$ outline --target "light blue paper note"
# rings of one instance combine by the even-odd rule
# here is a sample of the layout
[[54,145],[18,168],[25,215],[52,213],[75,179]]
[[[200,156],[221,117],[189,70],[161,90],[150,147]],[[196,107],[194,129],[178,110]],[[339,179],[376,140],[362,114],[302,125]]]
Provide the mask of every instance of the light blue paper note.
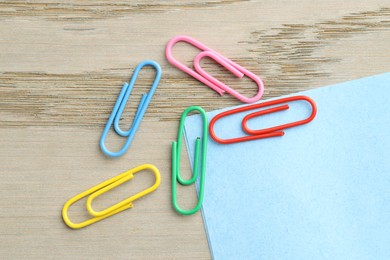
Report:
[[[317,116],[311,123],[286,130],[284,136],[222,146],[209,138],[208,146],[205,191],[202,213],[212,255],[216,259],[390,259],[390,73],[384,74],[294,94],[306,95],[314,99],[318,108]],[[289,110],[254,119],[249,122],[251,128],[258,129],[303,118],[310,114],[310,106],[303,102],[293,102]],[[225,118],[214,125],[217,135],[225,138],[243,135],[240,123],[244,113]],[[186,137],[190,161],[193,157],[195,138],[201,133],[201,122],[199,116],[195,115],[188,118],[185,124]],[[208,113],[209,120],[222,110]]]

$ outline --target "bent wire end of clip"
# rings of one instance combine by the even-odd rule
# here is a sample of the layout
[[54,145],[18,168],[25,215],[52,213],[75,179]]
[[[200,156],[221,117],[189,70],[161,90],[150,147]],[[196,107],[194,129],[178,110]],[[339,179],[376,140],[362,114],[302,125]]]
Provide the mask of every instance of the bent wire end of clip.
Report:
[[[125,83],[124,84],[119,95],[112,111],[103,131],[102,135],[100,139],[100,146],[103,153],[109,156],[114,157],[118,157],[122,155],[126,152],[129,147],[140,124],[148,106],[155,92],[161,78],[162,71],[161,68],[157,62],[149,60],[147,60],[138,64],[130,80],[129,84]],[[123,131],[119,126],[119,121],[124,110],[139,73],[141,69],[146,66],[152,66],[156,71],[156,75],[150,90],[147,94],[143,94],[132,124],[129,130]],[[106,146],[105,143],[108,133],[111,127],[114,123],[114,129],[119,136],[128,137],[123,147],[119,151],[115,152],[109,151]]]
[[[229,144],[259,139],[279,136],[283,136],[285,129],[309,123],[315,118],[317,111],[317,107],[314,101],[310,98],[306,96],[293,96],[264,102],[247,106],[244,106],[223,112],[214,116],[210,122],[209,126],[209,130],[211,138],[215,141],[221,144]],[[309,103],[312,109],[310,116],[305,119],[297,121],[263,129],[255,130],[250,129],[247,125],[248,120],[252,118],[280,111],[289,109],[289,105],[285,104],[254,112],[249,114],[244,117],[242,121],[242,125],[243,131],[247,133],[247,136],[225,139],[219,138],[215,133],[214,126],[217,120],[222,118],[226,116],[251,110],[280,104],[300,100],[305,101]]]
[[[133,207],[132,202],[152,192],[157,189],[160,184],[161,180],[160,173],[158,169],[154,166],[150,164],[145,164],[127,171],[121,174],[95,186],[75,196],[67,201],[64,205],[62,211],[62,216],[64,221],[66,225],[73,229],[79,229],[109,217],[127,209]],[[144,170],[149,170],[153,172],[155,176],[155,183],[148,188],[104,210],[100,211],[95,211],[91,206],[93,199],[133,178],[136,173]],[[69,219],[68,214],[69,207],[73,204],[86,196],[88,196],[86,204],[87,209],[93,217],[85,221],[78,223],[74,223]]]
[[[205,173],[206,169],[206,163],[208,132],[208,124],[207,117],[205,111],[201,107],[195,106],[191,106],[184,111],[181,117],[180,123],[178,131],[178,140],[172,143],[172,201],[174,209],[179,213],[183,215],[190,215],[196,213],[201,207],[203,202],[204,194]],[[196,139],[195,144],[195,151],[193,165],[193,173],[191,178],[187,180],[183,179],[180,174],[180,158],[182,143],[184,124],[187,114],[192,111],[196,111],[200,113],[202,117],[203,125],[203,136]],[[199,175],[200,170],[200,176],[198,194],[198,201],[195,207],[191,209],[187,210],[183,209],[178,205],[177,198],[177,181],[182,185],[190,185],[195,183]],[[202,151],[200,156],[200,146]],[[201,160],[199,160],[201,156]]]
[[[226,92],[232,95],[239,100],[245,103],[252,103],[258,101],[263,94],[264,88],[262,80],[257,76],[251,72],[208,47],[196,40],[190,37],[181,35],[173,38],[169,41],[166,47],[166,57],[169,62],[176,67],[186,73],[203,83],[221,95],[222,95]],[[237,77],[242,78],[244,75],[248,77],[256,83],[258,87],[258,91],[256,95],[250,98],[244,96],[239,93],[218,80],[202,69],[200,65],[200,60],[205,57],[207,57],[212,59],[226,69],[231,72]],[[175,59],[172,54],[172,47],[178,42],[185,42],[201,50],[201,51],[194,59],[194,70],[191,69]]]

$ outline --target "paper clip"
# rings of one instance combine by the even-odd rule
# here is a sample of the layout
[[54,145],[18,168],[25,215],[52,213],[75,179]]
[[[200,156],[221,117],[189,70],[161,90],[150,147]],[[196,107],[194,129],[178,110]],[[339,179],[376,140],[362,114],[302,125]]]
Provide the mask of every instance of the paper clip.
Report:
[[[241,107],[237,108],[227,111],[221,113],[215,116],[210,122],[209,129],[210,135],[214,141],[223,144],[228,144],[272,137],[280,136],[284,136],[284,129],[290,128],[301,125],[306,124],[313,120],[317,112],[317,108],[315,102],[310,98],[306,96],[293,96],[260,103]],[[230,115],[246,111],[275,105],[300,100],[307,101],[311,105],[312,109],[312,113],[308,118],[294,122],[284,124],[277,126],[264,129],[256,130],[252,130],[248,128],[247,123],[248,120],[254,117],[261,116],[267,114],[289,109],[289,105],[287,104],[282,105],[266,109],[251,113],[245,116],[242,121],[242,127],[245,132],[250,135],[246,136],[228,139],[222,139],[216,136],[214,129],[214,125],[218,119]]]
[[[68,200],[65,204],[62,210],[62,214],[64,222],[71,228],[76,229],[82,228],[104,219],[127,209],[133,207],[132,202],[152,192],[157,189],[160,184],[160,173],[158,169],[154,166],[149,164],[144,164],[123,173],[91,188],[83,192]],[[93,199],[133,178],[133,175],[144,170],[151,170],[154,174],[156,179],[154,184],[150,187],[102,211],[95,211],[91,206]],[[74,223],[69,219],[68,214],[68,210],[71,205],[78,201],[87,196],[89,196],[87,200],[86,205],[88,211],[93,217],[83,222],[79,223]]]
[[[117,157],[122,155],[126,152],[129,147],[140,124],[148,106],[155,92],[160,80],[162,72],[159,64],[154,61],[147,60],[138,64],[132,76],[129,84],[125,83],[124,84],[108,120],[102,134],[100,141],[100,146],[102,151],[108,156]],[[153,83],[149,93],[143,94],[139,105],[133,121],[132,125],[128,131],[124,131],[120,129],[119,125],[119,121],[128,100],[137,78],[140,71],[144,66],[151,66],[155,68],[156,72],[156,76]],[[114,124],[114,128],[117,133],[118,134],[124,137],[128,137],[123,147],[119,151],[115,152],[110,151],[106,148],[105,143],[107,136],[112,124]]]
[[[257,76],[251,72],[230,60],[208,47],[194,39],[187,36],[176,36],[169,41],[166,48],[166,57],[171,64],[200,81],[221,95],[222,95],[226,92],[232,95],[241,101],[247,103],[251,103],[259,100],[263,94],[264,88],[262,80]],[[205,57],[209,57],[234,74],[236,77],[241,78],[245,75],[254,81],[258,86],[258,93],[254,96],[250,98],[244,96],[221,82],[204,71],[200,66],[200,60]],[[201,51],[194,59],[194,70],[193,70],[176,60],[172,55],[172,49],[175,44],[180,41],[189,43],[191,45],[201,50]]]
[[[178,133],[178,137],[177,142],[172,142],[172,199],[173,205],[176,211],[181,214],[186,215],[190,215],[196,213],[201,207],[203,202],[204,194],[205,173],[206,169],[206,158],[207,146],[208,134],[207,119],[205,111],[201,107],[195,106],[191,106],[184,111],[181,117]],[[191,178],[187,180],[183,179],[180,174],[180,158],[182,142],[182,138],[184,126],[185,119],[187,114],[192,111],[197,111],[201,114],[203,122],[203,131],[202,144],[199,136],[195,142],[195,150],[193,166],[193,173]],[[190,185],[195,183],[199,175],[199,165],[200,149],[200,145],[202,146],[202,150],[200,172],[199,194],[198,201],[196,205],[193,209],[185,210],[179,207],[177,200],[177,182],[183,185]]]

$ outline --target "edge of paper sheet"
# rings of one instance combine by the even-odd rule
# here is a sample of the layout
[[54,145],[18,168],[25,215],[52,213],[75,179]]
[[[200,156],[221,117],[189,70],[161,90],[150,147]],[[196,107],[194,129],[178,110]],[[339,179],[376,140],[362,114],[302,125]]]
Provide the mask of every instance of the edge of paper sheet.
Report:
[[[201,207],[201,215],[203,223],[204,229],[206,236],[209,249],[212,259],[216,259],[215,258],[213,254],[212,246],[209,235],[207,231],[207,222],[204,217],[205,215],[203,211],[203,207]],[[184,137],[187,150],[187,152],[189,159],[191,170],[192,173],[193,171],[193,159],[190,154],[190,150],[187,148],[191,147],[189,146],[189,142],[187,136],[187,130],[184,126]],[[199,192],[198,182],[196,182],[195,189],[196,187],[196,191],[197,197]]]

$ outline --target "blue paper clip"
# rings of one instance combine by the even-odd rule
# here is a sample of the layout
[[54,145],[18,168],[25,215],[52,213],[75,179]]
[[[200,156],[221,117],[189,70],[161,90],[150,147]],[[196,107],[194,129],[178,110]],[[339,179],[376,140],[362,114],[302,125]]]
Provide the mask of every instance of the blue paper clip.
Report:
[[[158,85],[162,74],[161,68],[157,62],[149,60],[147,60],[138,64],[132,76],[129,84],[125,83],[124,84],[104,129],[100,141],[100,146],[103,153],[109,156],[114,157],[118,157],[122,155],[126,152],[130,145],[149,104]],[[143,94],[139,105],[133,121],[132,125],[128,131],[124,131],[120,129],[119,125],[119,121],[128,100],[137,78],[140,71],[144,66],[151,66],[155,68],[156,72],[156,76],[153,83],[149,93]],[[108,133],[110,129],[114,123],[114,128],[117,134],[124,137],[128,137],[124,145],[119,151],[115,152],[110,151],[106,148],[105,143],[106,138]]]

